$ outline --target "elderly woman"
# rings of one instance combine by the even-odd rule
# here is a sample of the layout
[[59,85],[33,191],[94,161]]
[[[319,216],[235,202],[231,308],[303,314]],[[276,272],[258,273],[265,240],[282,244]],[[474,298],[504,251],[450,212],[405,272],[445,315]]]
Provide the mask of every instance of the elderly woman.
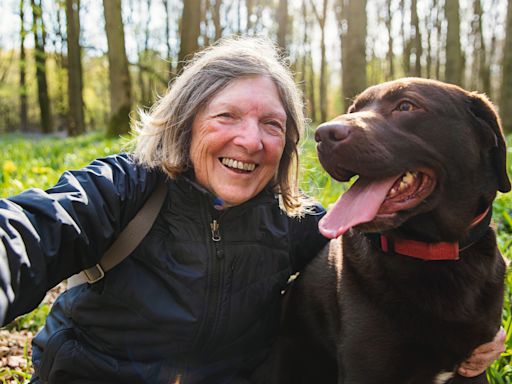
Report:
[[[302,107],[298,91],[288,70],[270,43],[255,39],[228,39],[198,54],[147,115],[142,114],[133,152],[96,160],[84,169],[65,173],[56,186],[46,191],[30,190],[0,202],[0,252],[2,256],[0,302],[0,319],[5,323],[34,308],[51,287],[81,270],[95,265],[109,246],[159,185],[165,184],[166,200],[149,232],[128,257],[97,282],[78,285],[68,290],[57,299],[43,329],[33,340],[34,383],[227,383],[243,381],[266,356],[277,333],[281,295],[291,273],[298,272],[327,241],[317,232],[317,223],[324,211],[300,194],[297,183],[298,165],[297,145],[303,128]],[[481,353],[466,368],[484,369],[495,356]]]

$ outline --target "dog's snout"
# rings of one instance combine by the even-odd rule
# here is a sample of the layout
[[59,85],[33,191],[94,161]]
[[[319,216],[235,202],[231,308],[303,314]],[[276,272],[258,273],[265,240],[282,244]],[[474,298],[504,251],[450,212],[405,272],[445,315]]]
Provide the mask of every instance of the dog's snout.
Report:
[[315,133],[315,139],[317,143],[331,141],[336,142],[343,141],[349,136],[350,132],[350,127],[344,124],[337,122],[328,122],[320,125],[317,129]]

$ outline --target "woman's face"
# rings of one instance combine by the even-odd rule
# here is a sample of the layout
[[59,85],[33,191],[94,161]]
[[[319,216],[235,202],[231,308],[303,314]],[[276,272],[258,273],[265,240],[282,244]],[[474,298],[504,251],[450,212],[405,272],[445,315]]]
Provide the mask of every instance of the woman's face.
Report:
[[240,204],[257,195],[274,177],[277,171],[285,144],[286,122],[286,114],[275,84],[270,78],[263,76],[255,76],[235,80],[222,90],[195,116],[192,126],[192,139],[190,154],[195,173],[196,181],[216,196],[223,200],[226,207]]

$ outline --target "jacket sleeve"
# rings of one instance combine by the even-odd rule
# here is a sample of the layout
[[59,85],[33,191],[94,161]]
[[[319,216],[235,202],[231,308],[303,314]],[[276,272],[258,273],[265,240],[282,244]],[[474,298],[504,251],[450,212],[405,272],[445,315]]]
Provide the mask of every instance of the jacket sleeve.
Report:
[[290,229],[291,245],[291,250],[292,254],[291,259],[293,273],[300,271],[309,263],[327,243],[329,240],[321,235],[318,229],[318,222],[326,213],[325,209],[320,205],[315,205],[313,212],[306,214],[304,217],[291,219]]
[[31,189],[12,197],[0,200],[0,324],[6,324],[19,315],[30,311],[38,305],[48,290],[63,280],[83,269],[95,265],[122,229],[141,208],[162,175],[135,164],[129,155],[123,154],[96,160],[81,170],[65,172],[54,187],[47,190]]

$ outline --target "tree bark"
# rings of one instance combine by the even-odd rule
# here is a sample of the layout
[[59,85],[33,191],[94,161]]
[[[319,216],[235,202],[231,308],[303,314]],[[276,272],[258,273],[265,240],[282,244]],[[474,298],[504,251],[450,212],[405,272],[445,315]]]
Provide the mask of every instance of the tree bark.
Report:
[[491,97],[491,84],[490,67],[487,55],[487,49],[484,38],[482,24],[483,12],[480,0],[474,0],[474,14],[472,30],[474,41],[473,70],[472,73],[478,79],[474,83],[474,88],[479,89]]
[[435,0],[429,5],[431,5],[425,19],[425,30],[427,31],[426,64],[426,77],[431,79],[432,75],[433,54],[432,45],[432,33],[434,29],[434,20],[435,4]]
[[441,56],[442,48],[441,44],[442,28],[442,7],[439,3],[438,0],[434,0],[434,5],[436,10],[435,27],[438,40],[436,47],[436,51],[435,74],[435,78],[441,80],[442,80],[441,75],[442,77],[441,70]]
[[45,46],[46,34],[43,23],[41,1],[37,2],[36,0],[31,0],[31,4],[33,17],[33,29],[35,49],[36,74],[38,89],[38,97],[41,122],[41,129],[43,133],[50,133],[52,130],[52,119],[50,102],[46,74],[46,59]]
[[109,74],[110,106],[111,111],[107,131],[108,136],[115,136],[128,133],[130,128],[129,114],[131,109],[131,84],[125,45],[125,41],[121,7],[121,0],[103,0],[105,23],[108,47]]
[[419,19],[417,11],[417,0],[411,0],[411,25],[414,31],[414,50],[415,58],[414,73],[413,71],[414,76],[421,77],[421,58],[423,53],[422,48],[422,42],[420,28],[419,23]]
[[317,114],[315,98],[315,76],[312,62],[310,38],[308,33],[310,26],[310,13],[307,5],[308,1],[306,0],[302,0],[301,10],[303,26],[303,36],[302,45],[304,50],[302,60],[302,65],[301,82],[306,102],[307,115],[315,122],[317,121]]
[[68,104],[69,108],[68,123],[68,135],[74,136],[85,132],[84,112],[83,103],[83,82],[81,56],[81,50],[79,42],[80,26],[80,0],[66,0],[66,14],[68,58]]
[[326,58],[325,31],[325,25],[327,13],[328,0],[323,0],[322,3],[321,15],[316,8],[315,1],[311,0],[311,5],[314,14],[320,27],[321,32],[320,43],[321,56],[320,69],[320,83],[319,87],[320,109],[320,117],[321,121],[327,121],[327,97],[326,74],[327,69]]
[[165,28],[166,50],[168,66],[168,79],[171,80],[175,75],[175,70],[173,64],[172,55],[170,31],[170,19],[169,0],[161,0],[165,10]]
[[277,42],[280,47],[285,51],[287,50],[287,44],[288,22],[288,0],[279,0],[279,4],[277,12],[278,27],[277,36]]
[[342,58],[343,76],[342,80],[343,88],[343,96],[344,100],[351,100],[367,86],[366,61],[366,29],[367,27],[366,0],[349,0],[344,4],[347,29],[342,42],[343,46]]
[[460,40],[460,25],[459,4],[459,0],[451,0],[445,2],[445,14],[447,22],[446,53],[445,80],[446,81],[453,84],[462,85],[463,75],[464,72],[463,57]]
[[246,33],[251,35],[251,31],[254,36],[254,29],[252,19],[254,5],[254,1],[252,0],[246,0]]
[[411,66],[411,62],[412,44],[411,36],[406,33],[407,28],[406,27],[407,24],[405,16],[406,14],[405,0],[400,0],[400,7],[402,18],[402,22],[401,29],[403,49],[402,60],[403,69],[405,76],[412,76]]
[[394,62],[393,44],[392,25],[392,13],[391,6],[392,2],[391,0],[387,0],[386,9],[387,7],[386,13],[386,17],[385,22],[388,33],[388,49],[386,57],[387,61],[387,70],[386,79],[389,80],[393,79],[395,77]]
[[506,133],[512,133],[512,0],[508,0],[508,5],[506,27],[506,33],[505,42],[503,48],[502,74],[500,104],[500,111],[503,127]]
[[180,27],[180,33],[181,37],[178,67],[177,73],[179,74],[187,60],[191,58],[194,53],[199,50],[198,39],[200,34],[201,12],[201,0],[188,0],[183,2],[183,10]]
[[212,17],[214,26],[215,34],[215,41],[216,41],[222,37],[223,28],[222,27],[221,22],[220,7],[221,9],[222,0],[213,0],[214,2],[212,13]]
[[28,131],[28,107],[27,94],[28,92],[26,80],[26,57],[25,42],[26,32],[24,26],[24,7],[25,5],[24,0],[20,0],[19,4],[20,10],[20,77],[20,130],[24,132]]

